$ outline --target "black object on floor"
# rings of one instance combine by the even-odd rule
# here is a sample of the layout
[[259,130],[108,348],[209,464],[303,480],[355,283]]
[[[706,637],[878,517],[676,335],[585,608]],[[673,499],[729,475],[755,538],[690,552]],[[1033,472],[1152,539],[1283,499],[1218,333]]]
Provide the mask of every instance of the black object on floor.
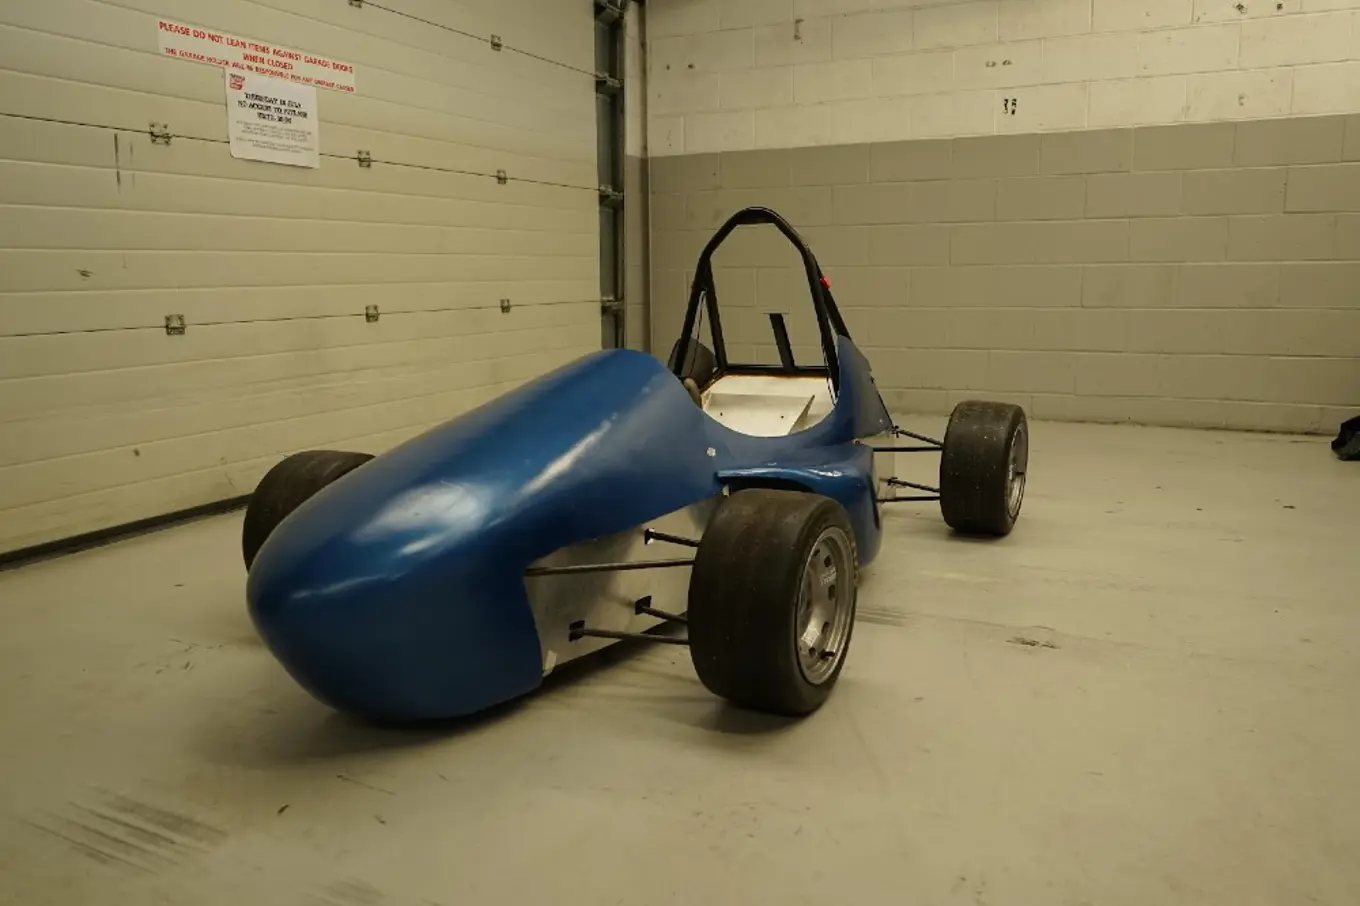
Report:
[[1338,436],[1331,443],[1331,447],[1340,460],[1360,460],[1360,415],[1342,422]]

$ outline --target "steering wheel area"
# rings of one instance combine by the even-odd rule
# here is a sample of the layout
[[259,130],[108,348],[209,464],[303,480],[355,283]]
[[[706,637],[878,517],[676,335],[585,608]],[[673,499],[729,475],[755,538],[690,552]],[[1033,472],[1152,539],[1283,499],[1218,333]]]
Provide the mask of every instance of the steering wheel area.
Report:
[[683,385],[693,401],[702,408],[702,391],[713,379],[717,371],[717,362],[714,353],[696,338],[688,344],[688,349],[685,353],[686,359],[682,367],[677,368],[682,345],[681,341],[677,341],[672,350],[668,366],[680,378]]

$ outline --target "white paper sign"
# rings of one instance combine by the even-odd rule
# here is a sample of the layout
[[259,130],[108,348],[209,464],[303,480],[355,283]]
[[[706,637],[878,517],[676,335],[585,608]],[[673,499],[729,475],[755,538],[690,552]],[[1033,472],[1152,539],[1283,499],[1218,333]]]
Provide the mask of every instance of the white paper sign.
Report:
[[232,157],[314,168],[319,167],[319,126],[317,118],[317,94],[315,88],[251,73],[237,72],[230,69],[225,70],[230,153]]
[[350,93],[355,93],[355,70],[353,64],[161,18],[158,22],[158,40],[161,53],[168,56],[242,72],[262,74],[294,82]]

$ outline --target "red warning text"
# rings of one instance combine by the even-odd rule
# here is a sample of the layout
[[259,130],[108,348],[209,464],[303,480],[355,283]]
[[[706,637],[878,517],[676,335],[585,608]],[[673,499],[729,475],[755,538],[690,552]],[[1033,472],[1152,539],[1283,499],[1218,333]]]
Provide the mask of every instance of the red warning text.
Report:
[[159,46],[162,54],[187,61],[270,76],[290,81],[348,93],[356,92],[355,70],[352,64],[293,49],[178,22],[163,19],[158,21]]

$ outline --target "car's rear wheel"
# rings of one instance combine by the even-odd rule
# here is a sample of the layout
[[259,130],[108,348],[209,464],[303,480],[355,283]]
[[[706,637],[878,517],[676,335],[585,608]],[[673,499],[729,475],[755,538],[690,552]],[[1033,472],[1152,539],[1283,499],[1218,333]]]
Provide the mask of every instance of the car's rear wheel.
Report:
[[858,583],[858,560],[853,531],[845,510],[831,498],[797,491],[754,489],[734,493],[724,501],[706,528],[696,555],[689,588],[688,621],[691,654],[698,677],[710,691],[738,705],[760,711],[793,716],[811,713],[825,703],[843,668],[853,631]]
[[372,454],[337,451],[305,451],[288,456],[268,471],[256,487],[246,511],[242,533],[242,547],[245,566],[249,569],[262,545],[279,523],[304,502],[325,487],[372,459]]
[[1025,489],[1028,464],[1028,432],[1026,415],[1019,406],[998,402],[966,401],[958,404],[952,413],[944,439],[940,465],[940,499],[942,515],[949,526],[962,533],[1003,536],[1011,531],[1020,513]]

